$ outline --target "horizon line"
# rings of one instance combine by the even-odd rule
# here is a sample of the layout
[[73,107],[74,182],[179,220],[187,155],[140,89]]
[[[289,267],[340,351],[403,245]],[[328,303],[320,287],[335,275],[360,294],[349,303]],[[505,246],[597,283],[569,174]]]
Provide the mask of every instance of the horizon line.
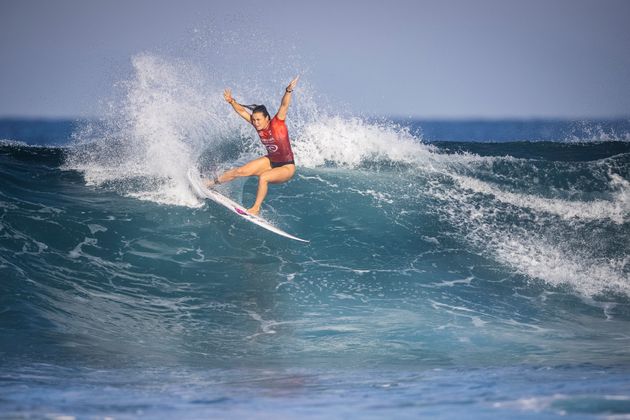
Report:
[[[487,121],[615,121],[630,120],[630,114],[626,115],[608,116],[510,116],[432,116],[406,115],[390,115],[386,116],[365,114],[367,115],[356,115],[353,117],[360,117],[368,119],[386,119],[396,121],[412,120],[417,121],[455,122],[460,121],[476,121],[480,122]],[[14,115],[9,114],[5,115],[0,115],[0,121],[30,121],[49,122],[72,121],[80,122],[85,121],[92,121],[104,119],[103,117],[93,116],[56,116]]]

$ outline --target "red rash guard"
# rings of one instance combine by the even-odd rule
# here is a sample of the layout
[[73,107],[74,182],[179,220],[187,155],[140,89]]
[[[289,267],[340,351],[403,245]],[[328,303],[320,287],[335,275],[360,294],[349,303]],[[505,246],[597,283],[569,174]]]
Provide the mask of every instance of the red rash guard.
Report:
[[257,131],[261,141],[268,151],[267,157],[274,163],[279,163],[290,162],[294,160],[294,157],[291,149],[287,127],[284,121],[279,119],[275,116],[270,122],[269,126],[265,129]]

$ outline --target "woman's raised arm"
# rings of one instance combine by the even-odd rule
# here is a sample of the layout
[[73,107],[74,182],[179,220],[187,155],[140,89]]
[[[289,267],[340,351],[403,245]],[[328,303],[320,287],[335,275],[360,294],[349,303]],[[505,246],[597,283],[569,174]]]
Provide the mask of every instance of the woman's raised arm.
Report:
[[251,116],[249,112],[241,105],[235,101],[231,94],[231,89],[224,89],[224,98],[233,108],[237,113],[247,121],[251,123]]
[[284,94],[282,98],[281,104],[276,116],[280,120],[285,120],[291,98],[291,94],[293,90],[297,84],[299,77],[299,75],[292,80],[286,88]]

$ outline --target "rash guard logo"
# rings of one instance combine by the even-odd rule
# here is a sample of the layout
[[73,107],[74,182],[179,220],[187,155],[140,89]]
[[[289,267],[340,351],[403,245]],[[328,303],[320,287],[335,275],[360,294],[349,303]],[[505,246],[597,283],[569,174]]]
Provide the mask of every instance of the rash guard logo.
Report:
[[268,152],[270,153],[274,153],[278,150],[278,146],[276,145],[267,145],[266,147]]

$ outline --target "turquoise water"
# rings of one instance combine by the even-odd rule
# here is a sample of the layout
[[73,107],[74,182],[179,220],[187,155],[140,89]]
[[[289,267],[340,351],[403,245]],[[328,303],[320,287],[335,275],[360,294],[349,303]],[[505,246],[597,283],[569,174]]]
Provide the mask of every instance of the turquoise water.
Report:
[[[311,167],[303,165],[292,182],[272,189],[263,214],[286,230],[311,240],[309,245],[289,241],[245,223],[211,203],[199,203],[183,188],[135,174],[105,174],[93,161],[82,170],[72,169],[73,148],[29,146],[6,141],[2,146],[1,235],[1,298],[2,410],[8,417],[53,415],[169,418],[176,415],[191,418],[215,417],[324,418],[367,417],[551,417],[565,413],[579,415],[630,414],[628,236],[628,142],[463,144],[463,142],[415,145],[418,155],[409,160],[373,157],[353,165],[331,161]],[[246,202],[253,200],[256,186],[252,179],[225,191]],[[105,178],[103,182],[86,182],[90,175]],[[198,161],[209,158],[205,149]]]

